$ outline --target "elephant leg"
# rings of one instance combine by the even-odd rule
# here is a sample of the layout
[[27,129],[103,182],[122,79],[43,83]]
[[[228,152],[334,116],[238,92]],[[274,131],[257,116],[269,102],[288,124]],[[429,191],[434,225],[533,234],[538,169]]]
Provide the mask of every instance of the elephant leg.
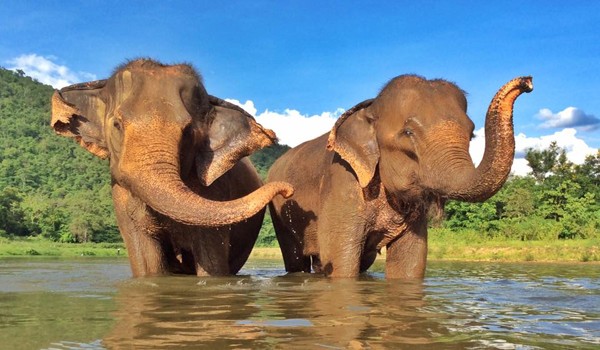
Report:
[[323,273],[321,261],[318,255],[311,255],[310,257],[312,261],[312,269],[315,273],[319,273],[319,274]]
[[229,268],[230,274],[236,274],[241,269],[248,259],[261,228],[264,216],[264,210],[253,217],[245,221],[231,226],[230,246],[229,257]]
[[359,238],[364,234],[358,230],[344,235],[330,235],[330,239],[328,244],[324,245],[320,243],[321,248],[320,255],[322,272],[331,277],[355,277],[359,275],[361,262],[362,246],[364,239]]
[[369,250],[367,251],[363,251],[363,252],[360,264],[360,271],[361,273],[366,271],[373,264],[375,260],[377,255],[377,251],[375,250]]
[[377,255],[379,251],[377,248],[383,237],[383,233],[379,231],[374,231],[367,234],[366,241],[364,246],[360,264],[360,273],[365,272],[373,264],[376,259]]
[[425,214],[420,216],[415,222],[411,223],[405,232],[397,239],[387,245],[385,274],[387,279],[422,279],[425,274],[427,255],[427,222]]
[[303,244],[297,235],[298,234],[303,235],[303,233],[296,233],[283,223],[281,219],[281,213],[278,214],[272,203],[269,207],[276,235],[284,261],[285,270],[289,273],[301,272],[305,272],[309,273],[311,270],[311,262],[310,257],[304,255],[303,251],[304,249]]
[[346,164],[340,161],[339,163],[334,163],[331,169],[331,177],[326,179],[321,186],[320,194],[322,199],[317,230],[320,257],[323,274],[333,277],[355,277],[359,275],[362,255],[367,236],[366,229],[365,203],[362,190],[356,181],[354,174],[346,169]]
[[131,196],[130,192],[117,184],[113,184],[112,192],[116,215],[119,228],[127,249],[133,276],[138,277],[164,274],[168,273],[168,264],[159,237],[160,232],[155,223],[155,218],[151,217],[146,208],[145,204],[138,199]]
[[[344,219],[334,214],[322,215],[318,225],[318,232],[322,272],[327,275],[333,277],[354,277],[358,276],[360,272],[361,258],[363,251],[366,237],[364,223],[358,214]],[[329,210],[324,213],[331,213]]]
[[195,262],[197,276],[220,276],[229,275],[229,250],[230,238],[229,226],[224,227],[204,230],[199,234],[194,234],[193,237],[187,238],[192,240],[192,252]]

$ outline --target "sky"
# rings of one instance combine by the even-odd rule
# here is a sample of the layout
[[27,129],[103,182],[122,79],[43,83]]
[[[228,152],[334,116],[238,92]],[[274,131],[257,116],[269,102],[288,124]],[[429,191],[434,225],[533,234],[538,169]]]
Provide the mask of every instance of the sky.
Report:
[[452,81],[468,93],[468,114],[477,126],[470,153],[476,163],[481,159],[484,141],[483,128],[486,108],[497,89],[516,76],[533,75],[534,91],[518,98],[514,111],[516,151],[513,173],[524,176],[529,170],[523,157],[527,148],[544,149],[553,141],[565,148],[570,161],[581,164],[587,154],[595,154],[600,144],[600,2],[594,1],[416,1],[163,1],[9,1],[0,6],[0,66],[9,69],[20,69],[33,78],[59,88],[73,83],[108,78],[115,67],[129,59],[149,57],[165,63],[190,63],[200,72],[209,93],[244,106],[263,125],[274,130],[282,143],[293,146],[327,132],[343,111],[366,99],[375,97],[386,82],[398,75],[409,73]]

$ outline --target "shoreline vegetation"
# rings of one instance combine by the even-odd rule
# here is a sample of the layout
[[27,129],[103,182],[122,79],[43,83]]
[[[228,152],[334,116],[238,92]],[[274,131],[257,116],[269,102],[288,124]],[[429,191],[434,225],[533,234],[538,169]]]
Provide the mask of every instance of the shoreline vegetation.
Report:
[[[428,259],[440,261],[476,261],[499,262],[535,262],[558,263],[600,263],[600,240],[594,239],[539,241],[495,240],[476,241],[460,239],[440,239],[435,233],[430,236]],[[20,238],[16,239],[0,238],[0,259],[11,257],[33,258],[38,257],[70,258],[81,257],[127,257],[127,251],[123,243],[61,243],[39,238]],[[279,259],[283,262],[279,248],[275,247],[254,247],[249,259]],[[376,259],[385,260],[385,250]]]

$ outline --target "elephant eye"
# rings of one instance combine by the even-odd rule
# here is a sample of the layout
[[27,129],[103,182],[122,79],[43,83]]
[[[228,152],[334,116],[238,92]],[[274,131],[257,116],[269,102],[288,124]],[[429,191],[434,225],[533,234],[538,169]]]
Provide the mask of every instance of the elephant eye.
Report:
[[122,127],[121,129],[121,124],[119,120],[115,119],[113,122],[113,124],[114,128],[120,131],[121,131]]
[[407,128],[402,131],[402,133],[403,135],[410,136],[414,135],[414,133],[411,129]]

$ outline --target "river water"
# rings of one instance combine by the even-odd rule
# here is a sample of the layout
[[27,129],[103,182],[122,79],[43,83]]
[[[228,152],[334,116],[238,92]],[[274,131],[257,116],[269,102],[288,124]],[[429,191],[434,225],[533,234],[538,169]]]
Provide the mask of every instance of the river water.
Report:
[[374,271],[357,279],[332,280],[305,274],[285,275],[280,261],[250,260],[238,276],[203,278],[184,276],[141,279],[131,279],[128,262],[124,259],[0,259],[0,349],[374,349],[600,349],[600,265],[582,264],[515,264],[430,262],[425,281],[412,283],[384,280],[381,266],[375,266]]

